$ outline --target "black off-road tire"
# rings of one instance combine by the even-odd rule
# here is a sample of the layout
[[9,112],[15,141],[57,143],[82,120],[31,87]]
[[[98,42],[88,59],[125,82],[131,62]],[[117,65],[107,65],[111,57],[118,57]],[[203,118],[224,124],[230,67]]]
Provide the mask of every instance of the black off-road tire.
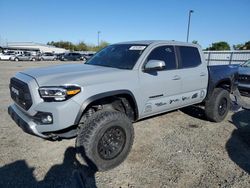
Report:
[[[132,147],[134,138],[134,131],[133,126],[130,120],[124,113],[110,109],[105,110],[101,110],[96,112],[84,122],[84,126],[80,127],[76,141],[76,146],[78,157],[86,162],[88,166],[90,166],[96,170],[101,171],[105,171],[113,168],[119,165],[125,160],[129,153]],[[110,137],[111,134],[114,137]]]
[[205,102],[205,114],[208,120],[214,122],[219,122],[223,121],[226,117],[229,111],[230,107],[230,101],[229,92],[226,90],[222,88],[215,88],[211,96],[210,95],[210,99]]

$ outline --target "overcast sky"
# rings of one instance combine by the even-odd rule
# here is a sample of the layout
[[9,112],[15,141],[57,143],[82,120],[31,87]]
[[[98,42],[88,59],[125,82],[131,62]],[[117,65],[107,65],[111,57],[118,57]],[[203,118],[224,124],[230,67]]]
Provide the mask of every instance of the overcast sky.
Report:
[[204,48],[213,42],[220,41],[227,41],[231,45],[245,42],[250,40],[250,0],[212,0],[208,1],[198,0],[104,0],[93,0],[89,1],[81,0],[39,0],[0,0],[0,43],[13,42],[27,42],[31,41],[45,43],[52,41],[66,40],[74,42],[84,41],[87,43],[97,44],[97,31],[101,31],[100,38],[111,43],[123,41],[161,39],[182,41],[186,40],[188,13],[189,10],[194,10],[191,20],[190,37],[190,41],[197,40]]

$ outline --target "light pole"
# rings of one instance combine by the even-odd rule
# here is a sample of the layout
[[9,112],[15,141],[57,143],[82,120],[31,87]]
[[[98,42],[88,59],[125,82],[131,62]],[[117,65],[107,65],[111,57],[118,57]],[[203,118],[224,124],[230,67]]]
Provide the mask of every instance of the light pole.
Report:
[[97,41],[99,47],[100,44],[100,35],[101,31],[98,31],[97,34]]
[[195,11],[191,10],[190,9],[189,14],[188,24],[187,35],[187,40],[186,40],[188,43],[189,39],[189,32],[190,28],[191,14]]

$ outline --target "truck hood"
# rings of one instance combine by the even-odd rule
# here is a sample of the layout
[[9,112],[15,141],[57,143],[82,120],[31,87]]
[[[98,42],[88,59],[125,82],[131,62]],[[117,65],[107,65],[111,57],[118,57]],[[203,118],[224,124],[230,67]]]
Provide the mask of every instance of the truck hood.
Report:
[[250,67],[241,67],[240,65],[239,70],[239,74],[242,75],[250,75]]
[[113,68],[98,66],[83,64],[70,64],[66,65],[60,65],[42,68],[33,69],[29,69],[20,73],[28,75],[34,78],[37,82],[39,86],[56,86],[68,84],[82,84],[84,81],[84,84],[92,84],[89,82],[93,82],[97,80],[97,76],[99,81],[103,78],[103,79],[108,77],[104,75],[119,75],[119,72],[125,71],[127,70],[122,70]]

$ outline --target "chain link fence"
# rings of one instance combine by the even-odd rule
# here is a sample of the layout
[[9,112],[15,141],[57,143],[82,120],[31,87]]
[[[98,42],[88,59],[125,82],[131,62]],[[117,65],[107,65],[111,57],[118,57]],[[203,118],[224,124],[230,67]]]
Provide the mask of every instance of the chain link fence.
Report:
[[238,51],[204,51],[205,58],[208,65],[224,65],[239,64],[243,63],[248,60],[250,59],[250,50],[242,50]]

